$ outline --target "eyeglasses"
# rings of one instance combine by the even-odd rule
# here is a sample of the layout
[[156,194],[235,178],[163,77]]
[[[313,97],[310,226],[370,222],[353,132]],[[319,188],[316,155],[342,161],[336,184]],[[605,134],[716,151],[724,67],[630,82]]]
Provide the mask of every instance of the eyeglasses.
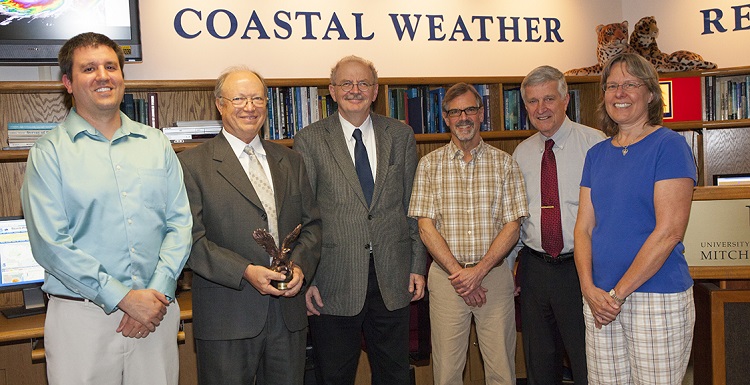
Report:
[[612,83],[607,83],[602,86],[602,89],[606,92],[614,92],[621,87],[624,92],[629,92],[634,90],[646,84],[642,83],[630,82],[626,82],[622,84]]
[[482,107],[478,107],[472,106],[473,107],[468,107],[464,109],[451,109],[444,112],[450,117],[459,117],[464,112],[467,116],[476,115]]
[[359,90],[363,92],[368,91],[370,87],[375,85],[364,81],[360,81],[356,83],[354,83],[350,81],[346,81],[340,84],[334,84],[334,86],[336,86],[341,87],[342,91],[346,92],[350,92],[354,87],[356,85]]
[[231,102],[232,105],[236,108],[244,108],[250,101],[253,106],[261,108],[266,106],[267,98],[258,96],[252,97],[241,97],[227,98],[222,96],[221,99],[225,99]]

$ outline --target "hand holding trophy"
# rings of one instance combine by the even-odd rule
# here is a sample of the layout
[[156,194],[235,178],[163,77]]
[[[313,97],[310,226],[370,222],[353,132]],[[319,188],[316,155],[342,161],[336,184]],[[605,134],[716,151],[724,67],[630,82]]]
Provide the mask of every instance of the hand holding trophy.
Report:
[[292,250],[288,247],[296,240],[300,233],[302,224],[298,224],[295,229],[284,238],[280,249],[276,246],[276,242],[272,235],[265,229],[256,229],[253,233],[253,237],[256,242],[265,249],[268,254],[273,258],[269,269],[283,274],[287,277],[282,281],[272,281],[272,283],[278,290],[286,290],[288,287],[288,283],[292,280],[294,263],[289,260],[288,253]]

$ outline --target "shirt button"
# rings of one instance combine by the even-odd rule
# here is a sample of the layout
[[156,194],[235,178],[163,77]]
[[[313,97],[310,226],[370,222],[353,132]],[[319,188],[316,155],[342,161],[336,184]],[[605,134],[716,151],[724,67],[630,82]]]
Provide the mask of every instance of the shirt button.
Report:
[[131,218],[128,218],[127,221],[128,224],[132,224],[133,222]]
[[133,253],[135,253],[135,248],[130,248],[130,251]]
[[120,165],[116,165],[116,167],[115,167],[117,171],[121,170],[121,166]]
[[139,280],[138,279],[137,276],[132,276],[132,280],[135,281]]
[[123,192],[120,194],[124,197],[128,196],[127,195],[127,192]]
[[470,235],[472,234],[472,231],[469,230],[467,233]]

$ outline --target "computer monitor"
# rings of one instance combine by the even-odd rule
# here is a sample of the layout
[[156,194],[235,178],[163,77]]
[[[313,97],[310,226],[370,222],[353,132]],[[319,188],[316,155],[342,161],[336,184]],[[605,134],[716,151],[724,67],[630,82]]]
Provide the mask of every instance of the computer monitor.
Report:
[[713,177],[713,181],[715,186],[750,186],[750,173],[737,173],[735,174],[715,174]]
[[32,65],[57,64],[57,55],[63,44],[72,37],[82,32],[96,32],[104,34],[119,44],[123,49],[126,61],[142,61],[142,48],[140,32],[139,5],[138,0],[78,1],[80,0],[59,0],[55,1],[0,1],[0,65],[28,64]]
[[0,292],[17,291],[23,290],[24,306],[17,308],[3,310],[2,313],[8,318],[44,313],[46,309],[44,298],[44,294],[41,289],[46,271],[34,259],[31,249],[25,221],[22,217],[0,217]]

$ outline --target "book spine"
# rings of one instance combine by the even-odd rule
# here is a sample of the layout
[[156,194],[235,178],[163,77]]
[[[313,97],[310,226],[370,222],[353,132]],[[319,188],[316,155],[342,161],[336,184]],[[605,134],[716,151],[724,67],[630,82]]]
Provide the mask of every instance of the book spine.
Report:
[[158,94],[155,92],[151,92],[147,94],[148,108],[148,125],[154,128],[159,128],[158,105]]
[[7,122],[7,131],[22,130],[35,130],[48,131],[56,127],[60,123],[46,122]]

